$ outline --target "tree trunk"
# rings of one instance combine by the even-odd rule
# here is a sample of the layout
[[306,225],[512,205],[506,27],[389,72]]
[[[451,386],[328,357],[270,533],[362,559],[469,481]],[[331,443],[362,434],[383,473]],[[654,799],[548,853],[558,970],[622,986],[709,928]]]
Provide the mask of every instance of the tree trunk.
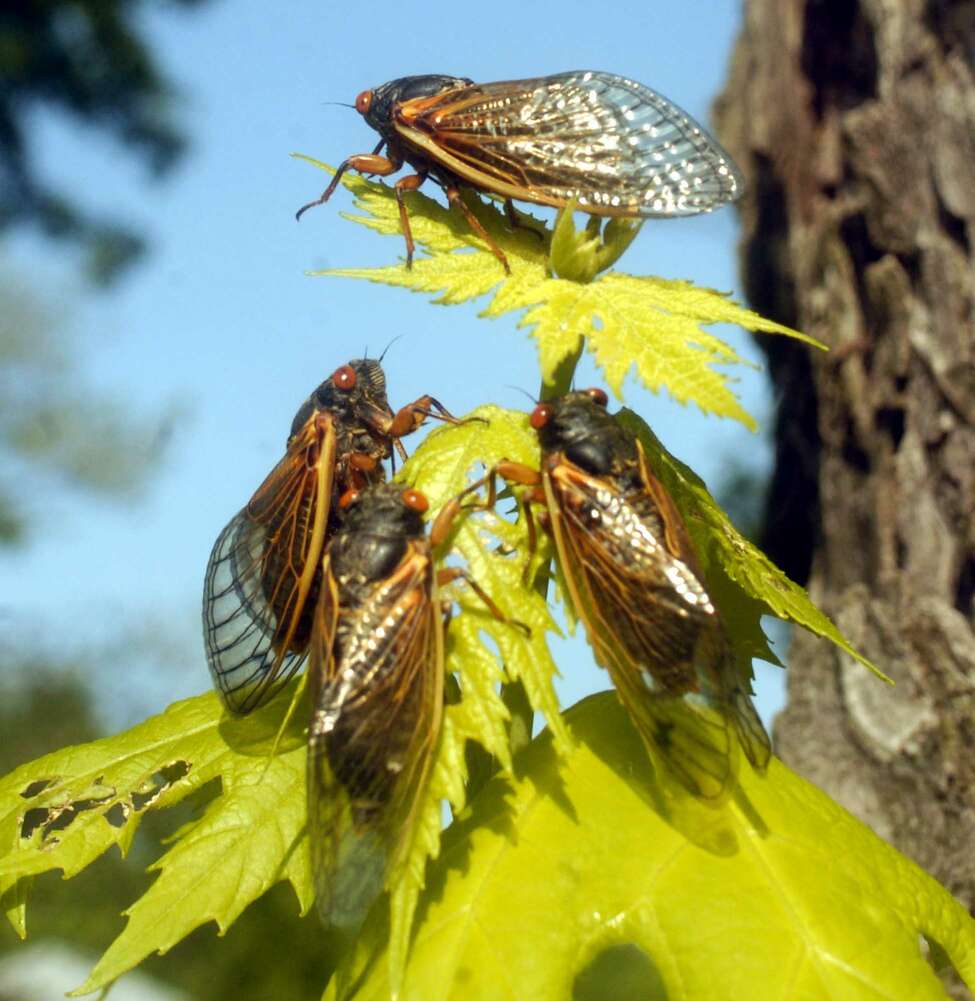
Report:
[[932,873],[971,909],[975,903],[975,358],[975,2],[935,0],[746,0],[744,25],[718,111],[719,135],[745,172],[750,188],[742,204],[742,259],[746,292],[754,307],[815,337],[831,347],[828,355],[769,338],[761,341],[780,400],[775,429],[776,457],[763,546],[837,622],[852,642],[898,683],[889,688],[829,645],[797,630],[789,654],[788,704],[773,728],[778,754]]

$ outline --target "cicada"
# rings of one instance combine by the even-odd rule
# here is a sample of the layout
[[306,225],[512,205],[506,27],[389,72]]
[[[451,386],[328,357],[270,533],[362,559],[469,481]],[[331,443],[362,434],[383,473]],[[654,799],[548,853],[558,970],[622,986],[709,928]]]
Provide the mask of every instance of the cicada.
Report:
[[[596,659],[608,672],[654,763],[676,776],[686,789],[704,800],[718,801],[735,786],[739,746],[756,769],[766,768],[771,752],[769,739],[750,699],[750,666],[739,664],[718,611],[706,587],[691,540],[670,495],[652,471],[641,442],[608,413],[606,393],[592,388],[537,405],[530,418],[541,444],[541,470],[505,461],[468,489],[468,493],[489,482],[488,504],[494,504],[495,472],[511,482],[533,487],[525,500],[543,505],[544,523],[552,535],[565,584],[574,609],[585,626]],[[461,505],[458,498],[440,517],[452,518]]]
[[740,196],[744,180],[726,151],[689,115],[661,94],[619,75],[596,71],[572,71],[539,78],[480,84],[469,79],[442,75],[403,77],[358,94],[354,107],[382,137],[372,153],[352,155],[341,164],[324,194],[298,211],[297,215],[328,200],[346,170],[387,177],[408,163],[416,172],[397,181],[394,188],[407,250],[407,267],[411,267],[414,245],[403,194],[417,189],[429,177],[443,189],[451,206],[457,205],[472,228],[510,273],[507,259],[460,196],[462,186],[504,197],[509,221],[517,225],[512,199],[561,208],[574,200],[580,209],[596,216],[673,217],[707,212]]
[[393,414],[387,400],[385,377],[378,360],[360,358],[340,367],[315,390],[294,416],[285,454],[245,506],[221,532],[213,548],[206,571],[203,599],[204,640],[212,679],[226,707],[234,713],[248,713],[268,700],[300,667],[306,656],[321,575],[321,559],[327,539],[335,527],[335,504],[343,493],[384,479],[382,461],[391,457],[394,446],[404,455],[400,437],[416,429],[429,414],[451,422],[455,420],[433,397],[425,396]]
[[357,927],[412,841],[419,802],[428,781],[439,738],[444,695],[444,610],[436,588],[460,577],[466,578],[494,616],[508,622],[495,604],[461,567],[436,570],[433,553],[447,533],[434,531],[428,538],[423,519],[429,503],[421,492],[396,483],[384,483],[342,496],[343,518],[323,557],[323,581],[315,613],[309,673],[314,707],[309,732],[308,772],[309,830],[319,909],[327,924],[347,928]]

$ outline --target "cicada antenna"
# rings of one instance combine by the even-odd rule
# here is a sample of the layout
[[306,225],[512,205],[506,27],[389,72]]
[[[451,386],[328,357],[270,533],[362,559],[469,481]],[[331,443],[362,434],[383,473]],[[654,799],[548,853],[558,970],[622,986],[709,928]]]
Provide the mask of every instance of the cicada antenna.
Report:
[[396,341],[405,336],[405,334],[401,333],[397,333],[389,342],[386,346],[382,348],[382,352],[379,356],[379,362],[386,356],[386,352]]
[[506,385],[505,388],[516,391],[528,398],[533,405],[537,405],[540,401],[527,391],[520,387],[512,385]]

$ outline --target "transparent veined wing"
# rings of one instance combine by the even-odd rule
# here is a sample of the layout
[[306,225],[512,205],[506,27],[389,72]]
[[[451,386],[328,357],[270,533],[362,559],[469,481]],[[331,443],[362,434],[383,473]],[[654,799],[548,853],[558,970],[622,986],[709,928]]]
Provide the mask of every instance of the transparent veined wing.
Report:
[[[750,742],[740,741],[752,758],[753,716],[767,747],[767,738],[744,692],[739,699],[734,665],[724,659],[729,653],[721,624],[693,568],[671,548],[684,530],[666,522],[648,490],[642,505],[609,489],[605,480],[590,477],[568,464],[546,476],[545,486],[560,563],[576,611],[585,624],[596,658],[608,671],[655,764],[665,766],[691,792],[707,800],[719,800],[735,785],[740,732]],[[739,722],[743,702],[751,714]],[[628,519],[638,524],[631,530],[624,524]]]
[[412,839],[416,808],[429,774],[439,736],[443,694],[442,613],[433,599],[433,569],[426,543],[412,547],[408,556],[365,600],[352,607],[340,607],[337,586],[326,561],[312,642],[311,669],[315,706],[309,733],[308,777],[309,829],[319,911],[327,924],[350,928],[358,927]]
[[403,104],[398,110],[397,126],[405,138],[421,146],[469,181],[512,197],[558,206],[577,198],[580,209],[594,214],[651,217],[683,216],[706,212],[738,198],[743,190],[743,179],[728,154],[693,118],[664,96],[626,77],[598,71],[572,71],[542,78],[472,85]]
[[228,710],[243,715],[264,703],[298,670],[306,657],[330,506],[335,462],[335,437],[331,419],[319,411],[292,438],[287,452],[247,505],[226,526],[215,543],[206,570],[203,599],[203,624],[206,653],[213,682]]

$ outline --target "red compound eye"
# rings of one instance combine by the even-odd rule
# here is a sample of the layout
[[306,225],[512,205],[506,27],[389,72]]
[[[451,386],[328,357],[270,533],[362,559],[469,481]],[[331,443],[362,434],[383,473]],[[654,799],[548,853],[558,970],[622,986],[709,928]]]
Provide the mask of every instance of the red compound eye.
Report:
[[355,370],[348,364],[342,366],[335,371],[331,377],[334,386],[340,390],[349,391],[356,385],[357,377]]
[[599,388],[591,388],[585,391],[587,396],[591,399],[598,405],[605,408],[608,404],[608,398],[606,392]]
[[530,426],[537,431],[543,428],[551,418],[552,414],[552,407],[548,404],[543,403],[536,406],[533,411],[530,417]]
[[339,509],[345,510],[359,498],[359,491],[354,488],[350,488],[342,494],[338,502]]
[[406,507],[418,513],[424,513],[428,510],[429,504],[428,500],[424,494],[419,491],[412,489],[408,489],[401,494],[401,499]]
[[358,95],[355,100],[355,107],[358,112],[363,115],[367,114],[371,106],[373,95],[373,90],[365,90]]

